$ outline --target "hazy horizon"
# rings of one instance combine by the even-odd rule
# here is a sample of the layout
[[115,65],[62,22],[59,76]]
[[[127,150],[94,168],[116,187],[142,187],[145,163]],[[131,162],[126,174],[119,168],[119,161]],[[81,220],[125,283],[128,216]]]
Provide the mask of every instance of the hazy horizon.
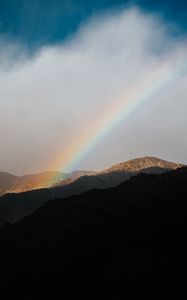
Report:
[[[98,172],[103,171],[110,168],[111,167],[115,165],[117,165],[124,162],[130,161],[136,159],[140,159],[145,157],[149,157],[151,158],[153,156],[142,156],[140,157],[136,157],[121,161],[117,161],[109,165],[107,165],[103,168],[93,169],[78,169],[72,170],[72,174],[74,172],[88,171]],[[62,172],[60,173],[69,174],[66,172],[61,171],[63,170],[39,170],[38,172],[28,173],[19,174],[8,172],[5,170],[1,170],[0,168],[0,172],[5,173],[7,173],[16,176],[20,177],[29,175],[33,175],[45,173]],[[183,162],[177,161],[170,161],[166,159],[164,159],[160,157],[153,157],[164,161],[165,161],[173,163],[187,165]]]

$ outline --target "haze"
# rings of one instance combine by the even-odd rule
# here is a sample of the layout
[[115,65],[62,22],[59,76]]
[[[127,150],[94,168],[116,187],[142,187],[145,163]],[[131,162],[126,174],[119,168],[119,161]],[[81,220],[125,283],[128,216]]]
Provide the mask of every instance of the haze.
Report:
[[[30,55],[22,43],[8,41],[5,36],[0,36],[0,134],[1,140],[0,163],[0,169],[16,174],[34,173],[53,168],[60,169],[60,164],[52,166],[56,156],[64,153],[76,144],[76,140],[80,138],[87,131],[91,133],[91,126],[100,119],[111,103],[118,100],[118,96],[133,83],[135,85],[139,78],[143,77],[148,68],[164,59],[169,58],[172,51],[178,51],[185,63],[186,51],[186,39],[173,35],[173,24],[165,22],[157,15],[145,13],[138,7],[132,7],[117,11],[112,11],[91,17],[88,21],[83,23],[75,33],[59,44],[40,48],[34,55]],[[76,168],[91,170],[102,169],[118,162],[141,156],[155,156],[175,162],[187,163],[187,141],[186,136],[187,120],[186,116],[187,106],[187,74],[183,73],[175,82],[168,86],[142,106],[103,139]]]

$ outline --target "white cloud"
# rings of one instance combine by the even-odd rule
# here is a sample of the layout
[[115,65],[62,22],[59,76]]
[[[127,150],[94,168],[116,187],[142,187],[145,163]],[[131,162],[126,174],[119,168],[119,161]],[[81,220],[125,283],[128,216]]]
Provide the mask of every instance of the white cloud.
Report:
[[[112,13],[92,19],[86,24],[68,41],[58,47],[44,48],[35,56],[31,58],[27,57],[25,51],[21,46],[0,43],[0,111],[0,135],[1,139],[0,168],[15,173],[33,172],[46,169],[54,159],[57,153],[63,153],[75,143],[85,131],[89,132],[89,128],[97,119],[101,118],[110,103],[116,100],[119,94],[145,75],[151,67],[164,58],[169,58],[172,51],[181,51],[181,56],[185,55],[185,41],[174,40],[169,34],[168,28],[156,16],[145,14],[135,7],[118,13]],[[96,169],[140,155],[155,155],[174,160],[186,162],[187,142],[185,137],[187,122],[185,114],[187,106],[187,78],[183,76],[145,106],[140,108],[136,113],[108,136],[101,143],[80,167]]]

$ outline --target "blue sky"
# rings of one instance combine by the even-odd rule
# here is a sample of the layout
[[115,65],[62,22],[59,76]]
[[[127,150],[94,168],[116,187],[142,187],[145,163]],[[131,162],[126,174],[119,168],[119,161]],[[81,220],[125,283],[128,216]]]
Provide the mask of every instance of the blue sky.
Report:
[[41,46],[62,42],[66,38],[76,31],[78,27],[84,23],[90,16],[100,14],[106,11],[113,10],[120,10],[131,5],[138,5],[147,12],[157,12],[164,20],[171,21],[177,24],[177,30],[176,34],[184,34],[187,29],[187,1],[183,0],[102,0],[21,0],[0,0],[0,34],[7,39],[18,41],[24,43],[30,50],[34,50]]
[[[90,149],[86,141],[94,139],[93,133],[97,125],[105,121],[105,116],[129,101],[129,95],[136,94],[136,98],[131,107],[136,107],[128,117],[120,120],[115,128],[112,118],[103,131],[107,133],[100,140],[95,138],[98,142],[75,168],[95,170],[106,168],[113,164],[141,156],[155,156],[168,160],[187,164],[187,141],[186,136],[187,120],[186,116],[187,104],[187,1],[159,0],[155,1],[145,0],[124,1],[120,0],[96,0],[92,1],[74,0],[14,0],[10,1],[0,0],[0,136],[1,140],[0,169],[15,174],[35,173],[47,170],[58,169],[63,171],[63,160],[82,140],[81,158],[85,148]],[[148,101],[140,101],[142,105],[137,105],[139,99],[143,98],[146,92],[150,95]],[[150,84],[146,84],[146,79],[150,80]],[[58,164],[53,163],[58,157]],[[73,154],[68,163],[74,159]]]

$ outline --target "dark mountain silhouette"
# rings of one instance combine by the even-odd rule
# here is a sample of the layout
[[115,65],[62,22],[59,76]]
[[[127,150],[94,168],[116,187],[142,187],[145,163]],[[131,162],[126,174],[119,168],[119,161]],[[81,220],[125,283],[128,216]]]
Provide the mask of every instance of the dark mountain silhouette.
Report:
[[[147,173],[158,174],[163,173],[169,170],[176,169],[182,166],[181,164],[177,164],[164,161],[156,158],[148,157],[143,157],[145,158],[140,158],[123,163],[115,165],[108,169],[104,171],[97,173],[93,175],[82,176],[85,172],[81,171],[73,173],[72,177],[65,179],[62,184],[54,186],[53,188],[48,189],[34,190],[29,192],[16,194],[7,194],[0,198],[0,226],[7,222],[14,222],[19,220],[25,216],[28,215],[41,206],[46,202],[51,199],[68,197],[68,196],[82,193],[89,190],[96,188],[107,188],[116,186],[122,182],[127,180],[131,177],[141,172]],[[89,174],[94,174],[91,171]],[[87,175],[89,171],[86,171]]]
[[186,254],[186,226],[187,204],[186,200],[187,190],[187,167],[162,174],[140,174],[114,188],[103,190],[97,189],[63,199],[50,201],[35,212],[21,221],[11,225],[4,225],[0,232],[0,247],[1,251],[0,258],[1,271],[5,278],[17,280],[18,276],[24,275],[28,281],[31,275],[34,279],[38,278],[45,283],[46,279],[55,280],[64,277],[71,279],[87,278],[92,279],[110,279],[143,280],[146,286],[148,278],[157,282],[162,278],[164,281],[182,277],[181,272]]

